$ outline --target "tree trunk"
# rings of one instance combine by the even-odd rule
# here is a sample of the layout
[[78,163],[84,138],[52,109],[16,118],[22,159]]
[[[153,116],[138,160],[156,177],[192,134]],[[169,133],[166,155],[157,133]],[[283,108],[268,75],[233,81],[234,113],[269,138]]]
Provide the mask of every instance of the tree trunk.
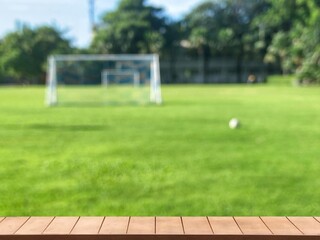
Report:
[[242,79],[242,73],[243,57],[243,45],[241,41],[239,48],[239,52],[236,59],[236,69],[237,79],[237,83],[241,83],[243,82]]

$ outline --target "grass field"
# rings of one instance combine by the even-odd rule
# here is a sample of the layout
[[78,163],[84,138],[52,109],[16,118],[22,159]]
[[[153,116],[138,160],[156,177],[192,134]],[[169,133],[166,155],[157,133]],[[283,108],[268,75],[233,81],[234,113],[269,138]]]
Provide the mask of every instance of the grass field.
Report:
[[116,87],[114,86],[102,87],[83,85],[81,87],[67,86],[60,87],[56,90],[59,93],[58,98],[60,105],[80,105],[78,104],[87,105],[113,105],[134,104],[145,105],[149,103],[150,96],[149,95],[150,86],[136,87],[125,85],[124,86],[120,85]]
[[[43,107],[44,89],[40,87],[0,87],[0,215],[278,215],[320,215],[320,88],[299,88],[287,86],[249,85],[214,85],[208,86],[191,85],[187,86],[163,86],[165,104],[161,106],[62,106],[51,108]],[[233,131],[228,128],[228,120],[233,117],[239,118],[243,126]]]

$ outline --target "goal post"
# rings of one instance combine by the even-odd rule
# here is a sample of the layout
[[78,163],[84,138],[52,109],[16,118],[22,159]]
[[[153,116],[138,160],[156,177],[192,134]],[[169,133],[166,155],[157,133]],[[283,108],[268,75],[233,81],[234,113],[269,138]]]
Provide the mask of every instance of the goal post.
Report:
[[51,106],[58,104],[69,104],[86,102],[107,104],[110,103],[124,103],[128,102],[162,104],[159,56],[155,54],[124,54],[102,55],[89,55],[83,54],[81,55],[54,55],[49,57],[46,86],[46,105]]

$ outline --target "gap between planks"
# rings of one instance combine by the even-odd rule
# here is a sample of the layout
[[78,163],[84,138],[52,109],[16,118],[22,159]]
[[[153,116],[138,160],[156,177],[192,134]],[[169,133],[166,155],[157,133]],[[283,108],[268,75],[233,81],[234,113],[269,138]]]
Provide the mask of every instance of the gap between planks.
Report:
[[23,235],[50,235],[54,234],[67,235],[84,235],[88,234],[99,235],[110,235],[114,234],[119,235],[256,235],[320,235],[320,217],[19,217],[0,217],[0,234]]

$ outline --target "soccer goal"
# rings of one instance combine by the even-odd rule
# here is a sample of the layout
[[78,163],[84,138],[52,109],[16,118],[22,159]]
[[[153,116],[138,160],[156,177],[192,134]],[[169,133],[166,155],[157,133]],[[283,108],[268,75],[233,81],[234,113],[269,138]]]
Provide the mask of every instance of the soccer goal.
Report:
[[47,80],[47,85],[46,104],[50,106],[58,104],[75,104],[79,103],[112,104],[123,104],[130,103],[145,104],[150,103],[161,104],[162,100],[161,95],[160,72],[159,67],[159,59],[158,55],[152,54],[147,55],[56,55],[49,57]]

